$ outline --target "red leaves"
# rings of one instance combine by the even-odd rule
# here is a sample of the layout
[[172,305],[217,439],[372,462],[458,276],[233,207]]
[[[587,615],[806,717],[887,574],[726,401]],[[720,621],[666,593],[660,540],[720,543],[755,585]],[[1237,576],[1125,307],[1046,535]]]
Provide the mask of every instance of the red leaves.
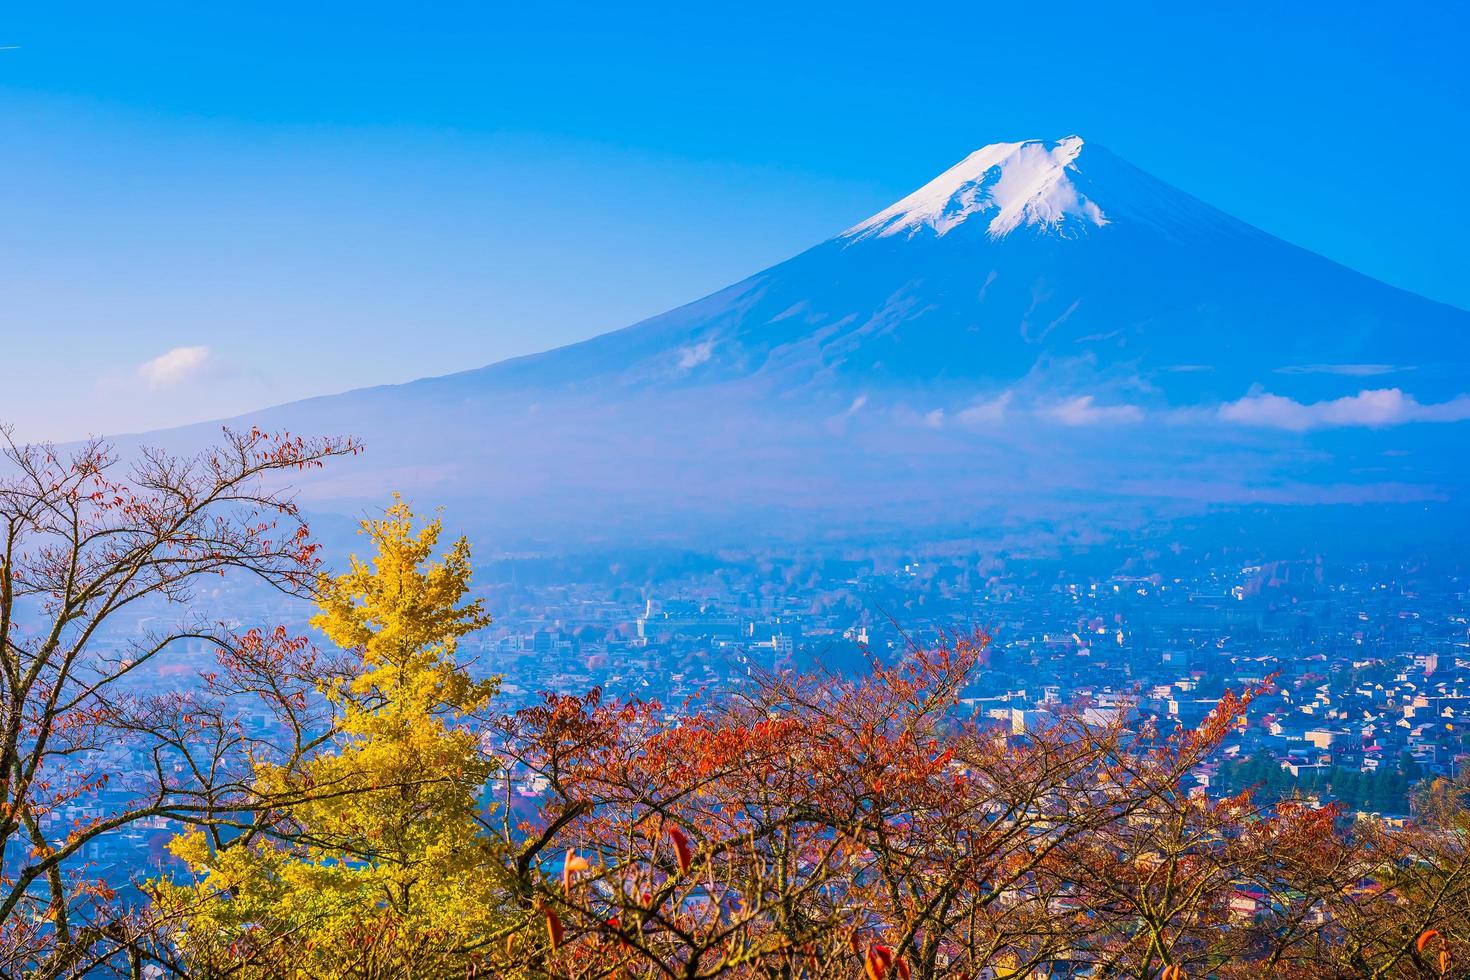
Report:
[[691,866],[693,858],[693,850],[690,839],[681,828],[676,825],[670,825],[667,832],[675,851],[677,862],[681,872],[687,874]]
[[893,954],[892,949],[882,944],[874,943],[869,946],[865,959],[865,971],[869,980],[885,980],[888,971],[893,963]]
[[608,918],[604,923],[604,929],[612,933],[616,939],[619,950],[629,952],[632,948],[623,930],[621,917],[615,915]]
[[865,972],[869,980],[885,980],[891,970],[896,980],[910,980],[911,970],[905,959],[896,956],[891,947],[878,943],[874,943],[869,946],[865,959]]
[[[183,799],[241,802],[254,793],[240,778],[256,745],[274,744],[272,731],[244,733],[232,717],[244,703],[222,706],[233,696],[259,697],[278,718],[295,705],[290,723],[315,732],[318,719],[302,710],[316,690],[311,649],[281,630],[256,633],[236,646],[228,625],[206,622],[188,602],[230,568],[291,593],[307,593],[317,574],[318,551],[277,473],[359,451],[353,440],[309,440],[257,431],[226,434],[213,448],[186,458],[146,447],[131,449],[123,461],[101,440],[91,440],[65,455],[45,446],[17,445],[1,433],[0,502],[6,512],[4,556],[0,558],[0,644],[8,663],[36,664],[25,683],[7,687],[9,740],[0,769],[6,775],[0,817],[13,837],[18,814],[35,823],[49,863],[67,862],[63,887],[79,933],[115,920],[115,895],[107,885],[87,883],[73,869],[91,858],[86,843],[173,810],[190,812]],[[135,678],[194,671],[199,643],[220,649],[224,667],[210,673],[204,693],[143,697]],[[19,898],[0,920],[0,949],[7,951],[13,922],[45,920],[48,896],[11,881]],[[147,626],[132,617],[121,631],[109,617],[136,604],[153,609]],[[11,611],[22,607],[36,620],[13,630]],[[112,778],[93,768],[119,759],[130,760]]]
[[[1336,954],[1320,936],[1276,928],[1306,908],[1343,909],[1360,903],[1400,940],[1369,949],[1374,969],[1393,958],[1430,976],[1454,969],[1432,930],[1413,952],[1415,909],[1362,871],[1413,854],[1403,865],[1427,883],[1434,871],[1417,857],[1443,845],[1421,831],[1342,827],[1337,808],[1288,801],[1262,812],[1249,796],[1190,795],[1186,780],[1251,696],[1225,698],[1212,732],[1170,742],[1139,726],[1085,724],[1079,713],[1059,708],[1058,723],[1013,740],[976,713],[952,707],[977,652],[955,644],[948,651],[907,650],[903,663],[856,678],[783,673],[762,677],[737,697],[681,715],[641,703],[553,695],[501,723],[498,751],[517,780],[555,773],[549,801],[521,832],[552,856],[542,893],[564,917],[578,961],[565,953],[548,973],[615,975],[673,974],[723,954],[733,977],[850,971],[868,980],[909,980],[916,949],[931,950],[955,976],[983,969],[972,949],[994,949],[988,961],[1021,975],[1064,946],[1093,967],[1109,958],[1131,976],[1184,980],[1209,955],[1245,972],[1277,951],[1298,962],[1332,961]],[[1163,964],[1157,949],[1130,944],[1140,913],[1174,915]],[[599,888],[577,878],[580,854],[596,866]],[[793,938],[778,917],[791,909],[805,929]],[[567,853],[558,889],[555,858]]]

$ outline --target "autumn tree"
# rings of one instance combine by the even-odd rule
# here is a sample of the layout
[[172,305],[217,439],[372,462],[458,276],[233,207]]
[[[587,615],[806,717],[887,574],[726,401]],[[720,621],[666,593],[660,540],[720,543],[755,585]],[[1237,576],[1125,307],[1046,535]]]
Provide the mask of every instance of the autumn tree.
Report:
[[671,712],[656,704],[554,694],[502,721],[498,732],[511,781],[544,789],[542,810],[506,833],[521,926],[504,966],[551,977],[853,977],[1096,975],[1177,980],[1203,976],[1447,976],[1466,921],[1465,809],[1447,789],[1423,808],[1436,814],[1415,828],[1344,827],[1335,809],[1300,800],[1259,808],[1244,794],[1211,800],[1191,777],[1240,723],[1255,693],[1228,694],[1198,730],[1157,731],[1126,713],[1064,708],[1045,726],[1018,735],[965,711],[957,697],[981,661],[983,635],[909,651],[901,662],[855,677],[774,673],[715,701]]
[[[1011,739],[957,710],[958,693],[969,679],[987,640],[977,637],[912,652],[906,662],[856,678],[772,674],[714,707],[669,719],[656,704],[603,704],[600,699],[548,696],[544,705],[522,711],[503,725],[504,750],[517,770],[546,784],[551,794],[539,826],[521,828],[519,888],[536,892],[548,860],[576,869],[559,888],[542,888],[529,903],[544,915],[549,934],[536,953],[549,975],[591,975],[609,966],[693,978],[727,974],[845,976],[872,967],[928,975],[999,965],[1020,972],[1059,959],[1085,939],[1086,927],[1056,909],[1073,892],[1064,847],[1121,821],[1142,804],[1127,792],[1120,761],[1130,751],[1120,722],[1095,727],[1076,715],[1024,740]],[[1203,743],[1146,761],[1144,776],[1158,783],[1188,768],[1210,748]]]
[[[0,584],[3,875],[0,879],[0,975],[78,976],[95,967],[213,977],[869,977],[1088,975],[1135,978],[1462,976],[1470,908],[1470,783],[1436,779],[1418,794],[1411,824],[1347,823],[1336,809],[1307,798],[1255,804],[1249,789],[1209,796],[1194,777],[1242,721],[1256,692],[1227,693],[1198,729],[1162,730],[1126,709],[1059,708],[1047,724],[1017,733],[969,710],[960,697],[984,665],[987,636],[947,639],[852,676],[774,671],[712,699],[675,707],[560,692],[510,714],[495,715],[496,681],[473,679],[458,657],[459,640],[489,621],[469,592],[470,552],[463,538],[440,551],[441,523],[418,521],[401,501],[363,527],[375,554],[327,577],[292,503],[265,478],[354,449],[351,443],[310,443],[251,432],[193,460],[144,452],[128,480],[98,444],[63,462],[53,450],[12,446],[0,507],[8,528]],[[233,629],[202,619],[190,604],[200,577],[234,571],[317,603],[325,650],[283,629]],[[87,844],[147,817],[188,827],[173,844],[185,872],[151,883],[148,907],[132,907],[80,859]],[[191,640],[216,653],[194,686],[167,693],[129,692],[129,683]],[[160,626],[122,637],[104,629],[135,609]],[[267,736],[237,720],[244,705],[262,706],[275,723]],[[493,781],[506,795],[497,814],[486,791]]]
[[[1368,818],[1357,823],[1346,848],[1333,855],[1349,867],[1350,879],[1343,888],[1305,892],[1317,900],[1322,926],[1314,935],[1306,955],[1315,962],[1329,964],[1342,975],[1376,978],[1470,976],[1470,824],[1470,771],[1462,771],[1456,779],[1439,778],[1423,784],[1413,797],[1414,821],[1401,827]],[[1289,876],[1299,889],[1307,876],[1299,871]]]
[[498,847],[483,818],[482,797],[497,763],[479,747],[479,725],[497,689],[497,680],[473,680],[456,658],[457,640],[489,623],[480,600],[467,600],[470,579],[469,546],[462,537],[436,558],[441,525],[437,519],[420,527],[401,500],[361,528],[375,550],[370,563],[353,558],[348,572],[321,582],[314,626],[354,660],[351,672],[319,692],[333,713],[332,733],[314,754],[293,764],[261,763],[252,783],[261,800],[301,801],[278,807],[239,834],[200,829],[177,839],[172,848],[192,873],[186,881],[157,883],[156,902],[166,920],[178,922],[168,938],[178,953],[177,966],[188,975],[256,977],[466,976],[504,936],[504,897],[508,894]]
[[[317,574],[317,549],[279,477],[358,450],[353,441],[226,431],[216,448],[188,457],[142,448],[126,466],[106,444],[92,440],[66,453],[52,446],[20,444],[0,428],[0,833],[0,976],[77,976],[106,961],[139,968],[139,940],[147,926],[115,893],[128,883],[102,880],[84,857],[90,845],[144,820],[170,819],[208,824],[237,807],[249,790],[245,763],[252,751],[267,751],[237,725],[235,695],[246,693],[309,728],[299,696],[318,667],[283,630],[238,630],[206,618],[194,602],[204,584],[247,579],[291,596],[311,593]],[[191,669],[189,647],[213,649],[228,669],[190,693],[146,694],[136,682],[167,664]],[[302,747],[288,739],[267,750],[287,757]]]

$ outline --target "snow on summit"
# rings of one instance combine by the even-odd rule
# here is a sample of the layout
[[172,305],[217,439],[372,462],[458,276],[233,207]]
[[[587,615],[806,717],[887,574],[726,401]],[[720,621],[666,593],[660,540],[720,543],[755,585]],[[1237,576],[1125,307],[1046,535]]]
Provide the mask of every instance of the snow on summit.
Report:
[[[1464,459],[1470,314],[1392,288],[1253,228],[1090,142],[1072,138],[989,145],[868,221],[705,297],[627,327],[556,349],[438,378],[314,399],[236,420],[273,429],[356,433],[376,447],[361,470],[316,486],[313,496],[338,513],[397,490],[445,496],[497,521],[507,537],[539,551],[551,537],[575,550],[590,541],[674,539],[699,527],[737,536],[771,514],[773,532],[833,541],[891,519],[937,528],[1008,526],[1015,517],[1054,522],[1086,487],[1150,514],[1179,487],[1177,501],[1254,507],[1260,502],[1430,501],[1470,496],[1470,469]],[[1404,365],[1392,388],[1374,373]],[[461,436],[496,431],[494,441]]]
[[853,240],[901,235],[908,238],[928,228],[941,237],[972,219],[986,221],[986,235],[997,240],[1024,226],[1068,237],[1109,222],[1101,208],[1081,191],[1076,181],[1078,159],[1085,143],[1080,137],[1072,136],[1053,142],[1034,140],[986,145],[910,195],[843,233],[842,238]]

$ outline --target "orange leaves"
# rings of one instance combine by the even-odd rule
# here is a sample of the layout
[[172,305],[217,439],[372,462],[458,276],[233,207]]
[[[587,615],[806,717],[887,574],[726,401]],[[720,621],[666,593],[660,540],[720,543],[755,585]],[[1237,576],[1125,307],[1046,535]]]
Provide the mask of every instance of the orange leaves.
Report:
[[589,862],[570,848],[566,853],[563,864],[563,872],[562,876],[564,894],[569,896],[577,873],[589,871],[590,867]]
[[1436,959],[1439,973],[1441,977],[1447,976],[1452,962],[1448,943],[1444,936],[1436,929],[1428,929],[1421,933],[1415,944],[1416,951],[1422,956],[1427,946],[1437,938],[1440,947]]
[[910,980],[911,969],[905,959],[896,956],[892,948],[879,943],[874,943],[869,946],[865,959],[865,972],[869,980],[887,980],[891,970],[894,980]]
[[[860,973],[867,980],[910,980],[911,964],[934,962],[957,976],[1007,964],[999,976],[1022,976],[1066,950],[1088,969],[1109,961],[1127,975],[1186,980],[1212,959],[1243,975],[1275,953],[1299,964],[1336,956],[1321,935],[1280,927],[1320,908],[1340,912],[1360,902],[1407,939],[1369,951],[1375,969],[1393,955],[1428,975],[1455,970],[1433,932],[1414,950],[1404,887],[1385,888],[1371,870],[1395,859],[1415,881],[1431,873],[1420,858],[1442,844],[1418,831],[1356,843],[1366,827],[1346,828],[1337,809],[1290,801],[1264,812],[1245,793],[1225,798],[1187,793],[1187,778],[1212,751],[1208,738],[1168,741],[1142,726],[1093,726],[1062,708],[1058,722],[1015,739],[952,702],[976,661],[976,647],[954,643],[947,652],[915,650],[858,678],[788,672],[759,678],[736,698],[695,705],[696,715],[670,713],[644,704],[552,696],[499,726],[510,770],[531,776],[556,774],[547,811],[522,830],[530,843],[548,833],[545,854],[567,857],[538,887],[565,919],[579,962],[564,953],[554,975],[571,975],[596,958],[607,975],[669,975],[720,961],[735,980],[785,972]],[[1168,916],[1167,963],[1134,939],[1140,915]],[[1249,696],[1226,698],[1216,720],[1234,726]],[[598,889],[579,879],[581,854],[598,868]],[[794,937],[783,915],[803,925]]]
[[109,883],[101,879],[89,881],[82,881],[77,885],[77,894],[93,896],[103,903],[111,903],[117,896],[117,892]]
[[565,933],[565,927],[560,917],[550,905],[543,902],[542,909],[545,919],[545,926],[552,951],[554,952],[564,943]]
[[887,973],[893,962],[893,951],[885,945],[874,943],[869,946],[865,959],[865,971],[869,980],[885,980]]
[[693,849],[690,839],[684,831],[676,825],[670,825],[667,832],[675,851],[677,862],[681,873],[688,873],[693,859]]

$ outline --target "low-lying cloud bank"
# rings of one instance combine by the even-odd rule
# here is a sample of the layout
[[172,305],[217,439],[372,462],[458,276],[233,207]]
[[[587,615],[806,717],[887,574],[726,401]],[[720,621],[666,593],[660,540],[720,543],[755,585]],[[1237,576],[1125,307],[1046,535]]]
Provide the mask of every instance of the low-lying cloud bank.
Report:
[[1356,395],[1305,404],[1283,396],[1266,393],[1251,395],[1221,406],[1217,414],[1221,420],[1236,424],[1298,431],[1336,427],[1387,427],[1413,422],[1453,422],[1470,420],[1470,395],[1461,395],[1444,403],[1424,404],[1397,388],[1362,390]]
[[[1100,402],[1095,395],[1080,395],[1059,401],[1022,403],[1010,389],[949,414],[942,408],[909,414],[931,428],[946,427],[952,423],[972,428],[1028,419],[1071,427],[1127,425],[1149,421],[1176,426],[1234,425],[1302,432],[1319,429],[1352,427],[1383,428],[1412,423],[1446,423],[1470,421],[1470,394],[1462,394],[1445,402],[1425,404],[1398,388],[1365,389],[1356,394],[1317,402],[1301,402],[1288,397],[1259,391],[1225,404],[1148,408],[1137,404]],[[868,399],[863,394],[843,418],[852,416]]]
[[1070,426],[1085,426],[1105,424],[1131,423],[1141,421],[1144,414],[1142,409],[1133,404],[1098,405],[1093,395],[1087,395],[1068,400],[1044,410],[1042,414],[1051,421]]

